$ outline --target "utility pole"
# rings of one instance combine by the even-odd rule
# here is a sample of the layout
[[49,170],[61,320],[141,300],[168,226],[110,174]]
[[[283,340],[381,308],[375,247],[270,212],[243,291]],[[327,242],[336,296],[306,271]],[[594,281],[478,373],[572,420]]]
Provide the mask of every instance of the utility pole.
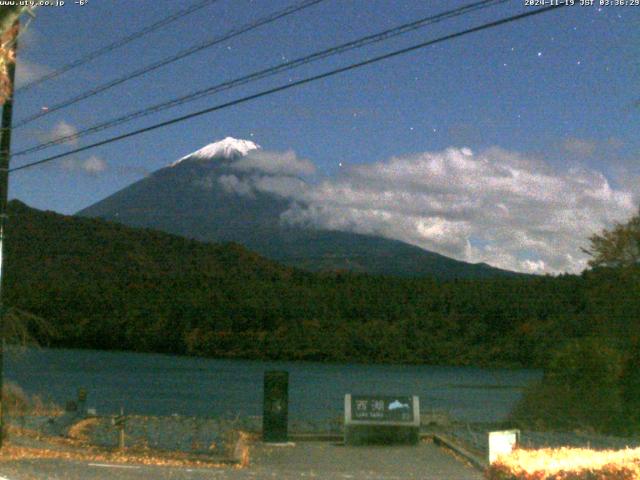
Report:
[[14,38],[10,46],[12,53],[13,61],[7,64],[7,70],[9,81],[9,89],[7,98],[4,104],[2,112],[0,142],[0,450],[4,442],[4,413],[3,402],[4,384],[3,380],[4,360],[4,335],[5,309],[3,301],[4,261],[4,243],[7,214],[9,175],[10,152],[13,100],[15,77],[17,42],[19,19],[14,22]]

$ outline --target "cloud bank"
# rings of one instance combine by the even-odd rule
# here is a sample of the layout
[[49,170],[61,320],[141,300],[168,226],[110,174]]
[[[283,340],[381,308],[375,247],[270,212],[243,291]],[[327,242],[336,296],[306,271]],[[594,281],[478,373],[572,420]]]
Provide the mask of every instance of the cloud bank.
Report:
[[236,193],[248,195],[257,190],[274,193],[292,200],[292,207],[283,214],[282,220],[292,224],[378,235],[399,240],[464,261],[484,262],[497,267],[524,272],[539,273],[579,272],[586,267],[587,258],[579,248],[587,245],[589,236],[631,216],[637,208],[632,193],[623,187],[615,189],[601,172],[581,167],[557,169],[539,160],[497,148],[478,153],[466,148],[450,148],[440,152],[429,152],[351,167],[335,178],[326,179],[316,184],[305,183],[291,174],[312,172],[312,168],[289,152],[283,155],[262,151],[260,160],[247,157],[239,162],[239,171],[250,165],[258,174],[248,178],[231,176],[223,180]]
[[232,162],[229,167],[236,172],[219,176],[213,175],[197,179],[194,185],[207,190],[213,189],[216,183],[227,192],[250,197],[254,197],[256,191],[268,192],[285,198],[294,199],[303,197],[309,187],[301,178],[311,176],[316,172],[314,164],[310,160],[298,158],[293,151],[281,152],[268,152],[260,150],[254,150],[243,157]]
[[23,58],[20,58],[16,64],[15,82],[17,89],[40,78],[50,73],[52,70],[47,66],[31,62]]
[[82,160],[74,158],[70,158],[64,159],[61,163],[63,169],[70,172],[78,171],[93,177],[97,176],[105,172],[108,168],[107,162],[102,158],[95,156],[90,156],[89,158]]
[[257,171],[274,176],[303,176],[315,174],[315,166],[308,159],[299,159],[293,151],[289,151],[282,153],[257,150],[251,152],[247,155],[232,163],[232,168],[241,171]]
[[49,134],[45,135],[45,141],[59,141],[65,138],[65,140],[59,143],[63,144],[74,146],[78,145],[78,140],[77,135],[78,131],[76,127],[64,121],[60,121],[55,124],[53,128]]

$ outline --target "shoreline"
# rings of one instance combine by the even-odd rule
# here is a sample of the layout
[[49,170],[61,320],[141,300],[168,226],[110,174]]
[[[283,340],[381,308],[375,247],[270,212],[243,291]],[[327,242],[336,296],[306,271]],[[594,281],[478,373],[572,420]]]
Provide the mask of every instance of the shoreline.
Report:
[[184,359],[186,360],[219,361],[277,364],[295,363],[305,365],[311,365],[355,367],[404,367],[451,368],[457,368],[476,369],[486,371],[519,371],[542,372],[542,367],[534,365],[530,366],[511,363],[495,363],[490,361],[486,363],[467,363],[463,362],[453,363],[402,362],[370,361],[358,359],[351,360],[347,359],[315,359],[293,358],[272,358],[256,356],[207,356],[165,352],[118,349],[98,349],[89,347],[57,345],[45,345],[35,348],[26,347],[12,344],[6,346],[8,355],[14,354],[20,355],[27,351],[46,351],[90,352],[117,355],[124,354],[138,356],[154,356]]

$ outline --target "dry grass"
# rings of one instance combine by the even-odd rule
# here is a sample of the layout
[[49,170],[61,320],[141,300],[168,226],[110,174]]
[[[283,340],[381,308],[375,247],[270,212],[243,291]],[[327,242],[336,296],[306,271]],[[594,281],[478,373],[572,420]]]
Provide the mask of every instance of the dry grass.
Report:
[[486,478],[490,480],[640,480],[640,448],[615,451],[598,451],[587,449],[561,448],[559,449],[549,449],[531,450],[519,449],[507,456],[500,457],[487,471]]
[[71,426],[68,432],[69,437],[80,442],[90,442],[90,431],[96,427],[99,423],[99,419],[95,418],[87,418],[82,420],[81,420]]
[[[207,467],[216,468],[229,465],[229,462],[219,458],[214,459],[207,455],[196,455],[191,453],[155,451],[141,444],[123,451],[97,447],[89,445],[91,432],[99,423],[100,418],[86,418],[71,426],[67,437],[54,437],[46,436],[39,432],[8,424],[4,424],[9,437],[31,439],[42,446],[37,448],[21,446],[8,442],[0,452],[0,462],[27,459],[61,459],[181,467]],[[30,397],[16,384],[6,383],[3,391],[7,415],[17,417],[28,415],[54,415],[62,413],[62,409],[52,404],[43,402],[39,397]],[[236,468],[249,466],[250,452],[249,445],[254,439],[251,435],[234,429],[228,438],[228,442],[225,446],[227,454],[236,462]],[[218,449],[218,445],[212,444],[209,449],[213,451]]]
[[237,430],[233,430],[227,433],[226,447],[227,455],[234,460],[242,467],[247,467],[250,463],[250,443],[256,440],[256,435]]
[[26,415],[43,416],[57,416],[62,414],[63,410],[60,406],[56,405],[52,402],[47,402],[37,395],[30,396],[25,393],[20,386],[12,382],[5,382],[2,393],[3,406],[6,414],[11,417],[18,417]]
[[[229,467],[229,462],[219,458],[215,459],[205,455],[199,455],[182,452],[175,452],[155,451],[151,449],[142,447],[128,448],[124,450],[102,448],[89,445],[87,441],[88,430],[94,427],[96,419],[86,419],[75,424],[72,428],[74,434],[67,437],[54,437],[44,436],[38,432],[7,425],[8,432],[16,437],[30,438],[41,444],[41,448],[19,446],[8,441],[0,452],[0,462],[12,461],[26,459],[55,459],[147,465],[174,467],[201,467],[214,468]],[[252,439],[242,432],[238,432],[239,441],[236,445],[239,455],[233,459],[236,463],[232,468],[242,468],[249,465],[249,448],[248,444]]]
[[202,467],[217,468],[225,466],[223,463],[191,458],[186,455],[177,454],[167,455],[155,455],[149,452],[141,451],[111,451],[94,448],[88,448],[81,451],[38,448],[20,446],[5,444],[0,452],[0,462],[4,462],[29,459],[56,459],[106,462],[126,464],[136,464],[175,467]]
[[[0,451],[0,463],[4,462],[28,459],[54,459],[117,463],[174,467],[199,467],[214,468],[229,467],[229,463],[203,455],[194,455],[182,452],[160,452],[142,448],[120,450],[103,448],[88,445],[83,439],[87,429],[92,427],[91,422],[79,422],[77,425],[76,438],[50,437],[45,437],[38,432],[10,427],[9,428],[14,435],[35,440],[42,446],[38,448],[16,445],[10,441],[5,443]],[[239,464],[233,467],[238,468],[244,466]]]

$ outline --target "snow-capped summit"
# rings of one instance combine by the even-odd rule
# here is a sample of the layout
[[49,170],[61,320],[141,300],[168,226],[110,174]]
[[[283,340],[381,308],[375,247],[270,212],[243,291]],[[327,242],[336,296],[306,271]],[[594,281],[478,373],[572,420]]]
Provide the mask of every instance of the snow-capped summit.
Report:
[[172,167],[187,159],[195,159],[199,160],[208,159],[231,159],[246,156],[249,152],[260,149],[260,145],[248,140],[237,139],[232,137],[227,137],[222,140],[214,143],[209,144],[198,150],[183,157],[171,164]]

